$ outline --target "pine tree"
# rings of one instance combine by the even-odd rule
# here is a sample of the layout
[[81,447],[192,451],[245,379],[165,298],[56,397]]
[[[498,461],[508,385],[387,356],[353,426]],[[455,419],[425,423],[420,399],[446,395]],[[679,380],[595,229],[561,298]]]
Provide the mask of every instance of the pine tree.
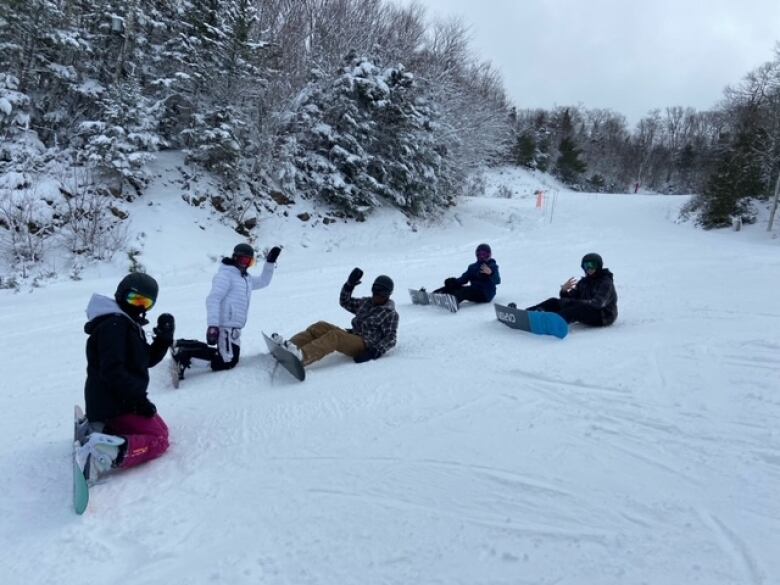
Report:
[[734,218],[739,217],[745,224],[756,220],[750,205],[751,198],[760,197],[766,190],[766,183],[762,181],[759,161],[754,155],[756,136],[743,130],[739,132],[734,140],[722,146],[715,171],[710,177],[697,203],[700,208],[699,223],[706,228],[731,227]]
[[448,162],[446,149],[436,137],[436,114],[432,103],[422,94],[413,77],[400,66],[382,69],[367,59],[348,56],[346,64],[335,79],[319,78],[302,92],[295,115],[288,126],[283,151],[290,156],[292,163],[286,174],[288,190],[295,190],[310,198],[321,198],[336,207],[349,213],[360,214],[384,200],[412,213],[424,213],[450,202],[458,174]]
[[559,155],[556,164],[555,172],[557,176],[566,183],[573,186],[579,181],[581,174],[586,171],[587,166],[580,158],[581,151],[575,144],[572,138],[566,137],[561,140],[559,147]]
[[529,132],[523,132],[517,136],[516,142],[513,149],[512,156],[513,162],[518,165],[531,169],[536,168],[537,146],[534,136]]

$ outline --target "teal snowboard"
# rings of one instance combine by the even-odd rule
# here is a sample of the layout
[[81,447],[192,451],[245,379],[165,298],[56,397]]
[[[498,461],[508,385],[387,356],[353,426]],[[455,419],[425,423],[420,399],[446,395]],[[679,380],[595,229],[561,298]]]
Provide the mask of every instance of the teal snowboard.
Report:
[[560,315],[551,312],[533,311],[528,311],[494,303],[497,319],[506,325],[514,329],[522,330],[541,335],[552,335],[561,339],[565,338],[569,331],[568,324]]
[[72,463],[73,471],[73,504],[75,512],[79,515],[83,514],[88,506],[89,498],[89,489],[87,480],[84,474],[83,463],[78,462],[78,452],[81,445],[79,433],[80,424],[85,417],[83,411],[77,404],[74,408],[74,424],[73,447]]

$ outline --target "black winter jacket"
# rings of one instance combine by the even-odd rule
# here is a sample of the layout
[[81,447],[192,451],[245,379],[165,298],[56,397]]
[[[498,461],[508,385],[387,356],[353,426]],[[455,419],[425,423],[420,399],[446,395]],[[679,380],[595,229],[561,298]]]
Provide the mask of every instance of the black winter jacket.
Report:
[[148,368],[160,362],[166,354],[168,343],[156,338],[151,345],[147,343],[142,325],[122,310],[113,299],[100,295],[93,295],[87,309],[88,320],[83,329],[89,336],[86,346],[87,366],[87,377],[85,385],[86,416],[91,422],[103,422],[124,414],[137,414],[139,405],[147,402],[147,389],[149,382]]
[[586,276],[579,280],[576,287],[567,293],[562,291],[559,293],[564,307],[569,303],[577,303],[601,310],[602,325],[611,325],[616,320],[618,315],[617,302],[618,298],[613,281],[613,274],[607,269],[602,269],[590,276]]
[[[476,289],[483,293],[486,301],[492,300],[496,293],[496,286],[500,284],[501,280],[498,266],[495,260],[492,258],[486,261],[478,261],[473,263],[468,266],[466,271],[456,280],[460,285],[464,285],[470,282],[472,288]],[[483,263],[487,264],[490,268],[492,272],[490,275],[482,274],[481,267]]]

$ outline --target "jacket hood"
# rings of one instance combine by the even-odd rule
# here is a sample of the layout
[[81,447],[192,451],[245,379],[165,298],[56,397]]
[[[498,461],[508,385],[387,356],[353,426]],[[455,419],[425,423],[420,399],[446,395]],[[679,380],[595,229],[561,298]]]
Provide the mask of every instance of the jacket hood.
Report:
[[221,262],[219,269],[221,271],[228,271],[232,269],[236,270],[243,276],[247,275],[247,271],[238,266],[232,258],[224,257]]
[[105,317],[111,315],[121,315],[140,327],[140,325],[124,312],[113,298],[98,294],[93,294],[89,301],[86,311],[88,321],[84,327],[85,333],[90,334],[94,331],[99,322]]

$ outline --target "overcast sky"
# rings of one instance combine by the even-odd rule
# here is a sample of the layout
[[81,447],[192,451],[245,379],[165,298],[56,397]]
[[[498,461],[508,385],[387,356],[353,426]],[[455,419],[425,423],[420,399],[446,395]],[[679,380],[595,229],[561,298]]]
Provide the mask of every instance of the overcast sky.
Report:
[[550,107],[582,103],[587,107],[607,107],[625,114],[631,124],[635,123],[651,109],[677,105],[706,109],[719,102],[725,85],[737,83],[748,71],[773,58],[775,43],[780,40],[780,0],[418,0],[432,18],[458,16],[471,27],[475,52],[501,70],[509,96],[518,107]]

